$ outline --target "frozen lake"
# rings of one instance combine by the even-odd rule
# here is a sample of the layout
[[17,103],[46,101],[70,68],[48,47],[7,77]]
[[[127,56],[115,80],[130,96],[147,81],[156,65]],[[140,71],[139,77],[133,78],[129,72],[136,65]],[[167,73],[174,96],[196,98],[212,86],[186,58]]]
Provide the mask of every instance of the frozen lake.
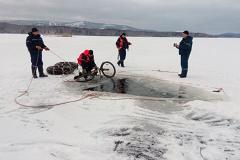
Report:
[[[239,93],[240,87],[239,61],[240,39],[216,39],[198,38],[194,39],[194,45],[190,61],[189,79],[180,79],[176,76],[179,69],[179,57],[176,49],[171,46],[181,38],[138,38],[129,37],[129,41],[133,43],[128,54],[125,69],[117,68],[117,74],[114,80],[95,80],[86,84],[65,82],[74,76],[51,76],[45,79],[37,79],[33,81],[29,94],[20,99],[21,103],[32,105],[51,104],[78,99],[89,93],[83,89],[95,91],[90,92],[92,96],[77,102],[49,108],[20,107],[14,103],[14,98],[26,89],[31,77],[29,55],[25,46],[26,35],[13,35],[5,34],[0,36],[1,64],[0,84],[1,88],[0,95],[0,159],[15,160],[41,159],[78,160],[132,160],[136,159],[143,160],[218,160],[223,159],[240,160],[240,136],[239,113],[240,97]],[[116,64],[118,54],[115,48],[116,37],[86,37],[82,36],[64,37],[44,36],[45,43],[56,53],[68,61],[75,61],[81,51],[88,49],[94,49],[97,65],[104,61],[110,61]],[[53,65],[61,60],[49,52],[44,52],[45,67]],[[213,94],[213,90],[223,88],[223,92]],[[120,84],[124,85],[119,88],[115,86]],[[123,91],[127,94],[116,94]]]

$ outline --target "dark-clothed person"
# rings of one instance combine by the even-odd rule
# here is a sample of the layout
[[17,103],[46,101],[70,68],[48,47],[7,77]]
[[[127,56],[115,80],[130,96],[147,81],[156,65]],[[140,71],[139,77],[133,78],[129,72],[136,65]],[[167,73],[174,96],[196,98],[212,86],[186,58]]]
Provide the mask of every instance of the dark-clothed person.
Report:
[[31,62],[32,66],[31,66],[33,78],[38,78],[37,75],[36,70],[38,69],[40,78],[41,77],[46,77],[48,76],[44,74],[43,69],[42,52],[43,50],[47,50],[48,51],[49,49],[44,43],[39,32],[37,28],[32,28],[32,32],[29,33],[29,35],[26,40],[26,45],[30,54],[31,60]]
[[126,37],[126,33],[122,33],[120,37],[118,39],[116,43],[117,49],[118,47],[119,55],[120,59],[117,64],[122,67],[125,67],[124,62],[124,61],[126,58],[126,50],[129,49],[129,45],[131,45],[130,41],[129,43]]
[[189,32],[188,31],[184,31],[182,34],[183,38],[179,45],[175,43],[174,46],[175,47],[179,49],[179,54],[181,57],[181,67],[182,71],[179,75],[180,78],[185,78],[187,77],[188,69],[188,61],[192,50],[193,38],[194,37],[189,36]]

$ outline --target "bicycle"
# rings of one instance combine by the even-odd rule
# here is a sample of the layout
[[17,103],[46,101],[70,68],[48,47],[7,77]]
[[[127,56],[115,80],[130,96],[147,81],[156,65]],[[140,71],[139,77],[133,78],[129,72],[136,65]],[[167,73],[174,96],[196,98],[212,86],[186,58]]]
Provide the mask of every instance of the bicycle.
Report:
[[112,78],[114,77],[116,73],[116,69],[114,65],[110,62],[108,61],[106,61],[102,63],[100,67],[93,71],[86,73],[79,72],[79,76],[75,76],[74,79],[75,81],[80,82],[87,82],[92,80],[99,74],[101,78],[103,74],[106,78]]

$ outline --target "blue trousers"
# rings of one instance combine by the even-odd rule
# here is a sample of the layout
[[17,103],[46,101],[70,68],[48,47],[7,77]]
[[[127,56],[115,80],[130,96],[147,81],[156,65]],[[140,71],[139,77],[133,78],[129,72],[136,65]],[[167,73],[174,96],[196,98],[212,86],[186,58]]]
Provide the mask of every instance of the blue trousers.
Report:
[[118,62],[119,65],[120,63],[123,68],[124,66],[124,61],[126,58],[126,49],[121,49],[119,50],[119,54],[120,60]]
[[187,74],[188,70],[188,62],[190,54],[184,54],[182,55],[181,56],[181,64],[182,74],[185,75]]
[[39,66],[43,66],[42,56],[42,52],[30,52],[32,66],[39,67]]
[[120,49],[119,51],[120,61],[123,62],[126,58],[126,49]]

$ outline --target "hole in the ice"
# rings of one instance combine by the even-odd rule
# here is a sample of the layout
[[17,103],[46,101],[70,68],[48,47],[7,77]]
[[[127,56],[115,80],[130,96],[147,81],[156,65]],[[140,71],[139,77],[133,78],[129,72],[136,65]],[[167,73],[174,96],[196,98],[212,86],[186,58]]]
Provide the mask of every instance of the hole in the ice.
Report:
[[99,83],[96,83],[96,85],[88,87],[85,88],[84,91],[90,91],[107,92],[111,93],[124,94],[136,96],[150,97],[159,98],[173,99],[179,101],[183,101],[202,100],[206,100],[206,101],[214,99],[216,100],[216,95],[214,98],[214,95],[196,88],[182,85],[170,83],[166,81],[160,80],[155,80],[147,77],[135,78],[117,77],[119,78],[109,79],[105,80]]
[[[91,91],[108,92],[122,94],[126,94],[138,96],[154,97],[171,98],[175,97],[175,95],[174,94],[167,91],[168,90],[163,91],[148,87],[147,86],[146,84],[142,84],[130,79],[126,78],[121,78],[119,79],[112,79],[101,84],[96,86],[84,89],[86,91]],[[182,95],[177,96],[181,98],[185,97],[183,95]]]
[[[176,112],[181,110],[187,106],[182,105],[190,101],[198,100],[203,101],[218,101],[222,99],[220,96],[197,88],[180,84],[171,83],[167,81],[156,79],[150,77],[142,76],[120,76],[113,79],[102,79],[97,77],[92,81],[85,83],[65,83],[68,85],[66,86],[70,93],[82,93],[82,91],[89,91],[104,92],[122,95],[126,95],[128,97],[136,100],[135,102],[139,107],[153,111],[169,113]],[[145,116],[148,117],[148,115]]]

